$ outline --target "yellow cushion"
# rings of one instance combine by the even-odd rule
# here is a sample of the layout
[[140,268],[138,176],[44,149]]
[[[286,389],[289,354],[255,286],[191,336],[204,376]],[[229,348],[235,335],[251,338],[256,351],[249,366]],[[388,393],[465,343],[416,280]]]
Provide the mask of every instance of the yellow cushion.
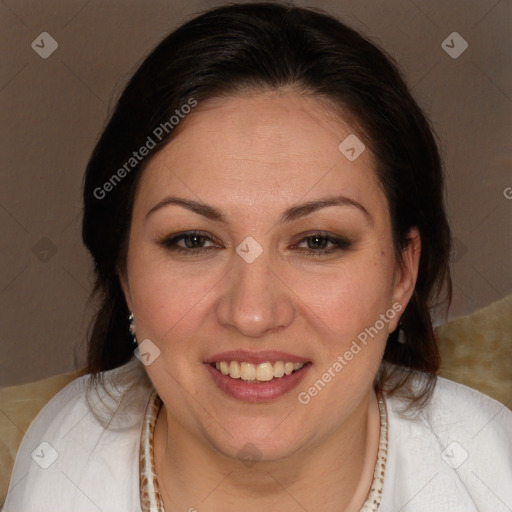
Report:
[[512,294],[470,315],[453,320],[442,325],[436,329],[442,362],[439,375],[453,381],[461,383],[479,391],[499,401],[512,409]]

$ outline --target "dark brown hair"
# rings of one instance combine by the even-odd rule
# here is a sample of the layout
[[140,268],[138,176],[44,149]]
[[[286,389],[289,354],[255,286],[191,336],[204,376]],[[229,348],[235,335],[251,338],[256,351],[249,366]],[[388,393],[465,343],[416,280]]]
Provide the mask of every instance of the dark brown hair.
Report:
[[[451,281],[448,268],[451,242],[443,201],[443,172],[438,149],[429,123],[413,98],[391,57],[352,29],[324,13],[288,5],[269,3],[225,5],[206,12],[192,19],[167,36],[142,63],[123,91],[87,166],[84,187],[83,241],[93,256],[97,280],[93,294],[99,294],[101,303],[90,334],[86,372],[94,374],[121,366],[133,357],[133,349],[128,332],[128,312],[118,276],[124,269],[133,201],[138,180],[146,164],[176,133],[169,124],[169,118],[192,98],[199,103],[211,98],[249,91],[261,91],[290,87],[326,99],[356,122],[354,128],[375,157],[377,164],[376,173],[389,203],[396,256],[400,260],[411,227],[416,226],[421,234],[422,249],[415,291],[401,318],[407,343],[396,343],[396,333],[390,335],[374,386],[378,392],[385,387],[392,393],[408,388],[414,374],[427,375],[426,383],[417,394],[407,391],[412,404],[422,403],[431,396],[439,366],[439,355],[429,308],[451,298]],[[134,151],[143,146],[156,128],[165,124],[169,130],[157,142],[150,155],[132,167],[126,166]],[[121,168],[128,169],[120,180],[111,180]]]

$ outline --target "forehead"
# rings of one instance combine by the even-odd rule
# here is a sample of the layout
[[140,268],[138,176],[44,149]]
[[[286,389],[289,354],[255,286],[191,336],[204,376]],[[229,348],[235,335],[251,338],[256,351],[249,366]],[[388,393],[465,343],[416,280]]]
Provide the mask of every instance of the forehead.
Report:
[[[262,153],[270,159],[284,159],[292,160],[295,156],[308,157],[315,153],[315,158],[321,158],[321,150],[327,151],[326,157],[339,157],[339,143],[347,136],[351,134],[355,135],[355,129],[348,120],[348,114],[342,117],[334,108],[333,104],[322,98],[288,90],[274,90],[265,92],[256,92],[206,100],[198,105],[190,116],[183,121],[179,135],[168,145],[176,148],[175,154],[179,153],[178,145],[186,149],[186,144],[191,144],[194,138],[201,137],[201,149],[215,146],[216,152],[220,152],[222,143],[228,141],[237,143],[225,148],[231,159],[249,153]],[[372,156],[368,151],[363,159],[367,165],[373,166]]]
[[224,202],[237,198],[254,205],[264,205],[269,196],[282,203],[312,199],[328,194],[343,193],[352,195],[354,199],[361,200],[365,195],[367,201],[384,199],[374,172],[374,159],[369,149],[365,149],[354,161],[349,160],[340,149],[340,144],[349,137],[357,137],[355,130],[327,101],[313,96],[286,91],[272,91],[213,99],[200,103],[188,117],[184,119],[175,138],[150,161],[139,184],[140,194],[150,201],[156,201],[166,191],[178,192],[214,203]]

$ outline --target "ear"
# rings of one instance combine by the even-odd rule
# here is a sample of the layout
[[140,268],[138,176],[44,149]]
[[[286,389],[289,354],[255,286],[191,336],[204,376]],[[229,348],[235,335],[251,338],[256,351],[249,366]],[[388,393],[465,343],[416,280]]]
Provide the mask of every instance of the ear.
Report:
[[125,271],[121,272],[118,272],[118,276],[121,286],[127,305],[129,311],[131,312],[133,311],[132,302],[132,298],[129,283],[128,278]]
[[[394,277],[393,300],[393,304],[399,303],[402,307],[401,311],[404,311],[414,291],[418,274],[421,251],[421,239],[419,231],[417,227],[413,227],[409,232],[408,237],[408,245],[403,249],[401,262],[397,262]],[[396,328],[396,325],[392,325],[390,332]],[[393,323],[398,324],[398,318]]]

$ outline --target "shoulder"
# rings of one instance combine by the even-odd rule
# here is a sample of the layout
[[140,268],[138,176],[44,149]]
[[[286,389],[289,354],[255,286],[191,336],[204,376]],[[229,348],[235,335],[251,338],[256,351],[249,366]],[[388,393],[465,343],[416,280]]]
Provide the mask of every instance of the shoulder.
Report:
[[438,377],[432,396],[426,406],[417,414],[402,414],[404,401],[395,397],[387,398],[389,443],[388,448],[388,459],[383,496],[383,511],[400,508],[409,503],[407,510],[418,512],[430,510],[443,511],[460,510],[480,512],[506,510],[503,503],[512,504],[512,411],[499,402],[467,386]]
[[451,381],[442,377],[438,377],[432,397],[424,411],[424,417],[438,428],[444,428],[454,433],[454,429],[463,429],[475,435],[475,427],[481,423],[481,427],[502,435],[512,441],[512,411],[503,404],[476,390],[462,384]]
[[138,455],[140,436],[145,409],[152,389],[142,366],[135,358],[120,368],[102,374],[104,385],[93,387],[90,375],[82,376],[69,384],[50,400],[33,421],[26,433],[18,451],[4,508],[5,512],[16,512],[73,510],[80,512],[102,509],[114,512],[118,510],[135,511],[141,510],[133,505],[133,493],[138,491]]

